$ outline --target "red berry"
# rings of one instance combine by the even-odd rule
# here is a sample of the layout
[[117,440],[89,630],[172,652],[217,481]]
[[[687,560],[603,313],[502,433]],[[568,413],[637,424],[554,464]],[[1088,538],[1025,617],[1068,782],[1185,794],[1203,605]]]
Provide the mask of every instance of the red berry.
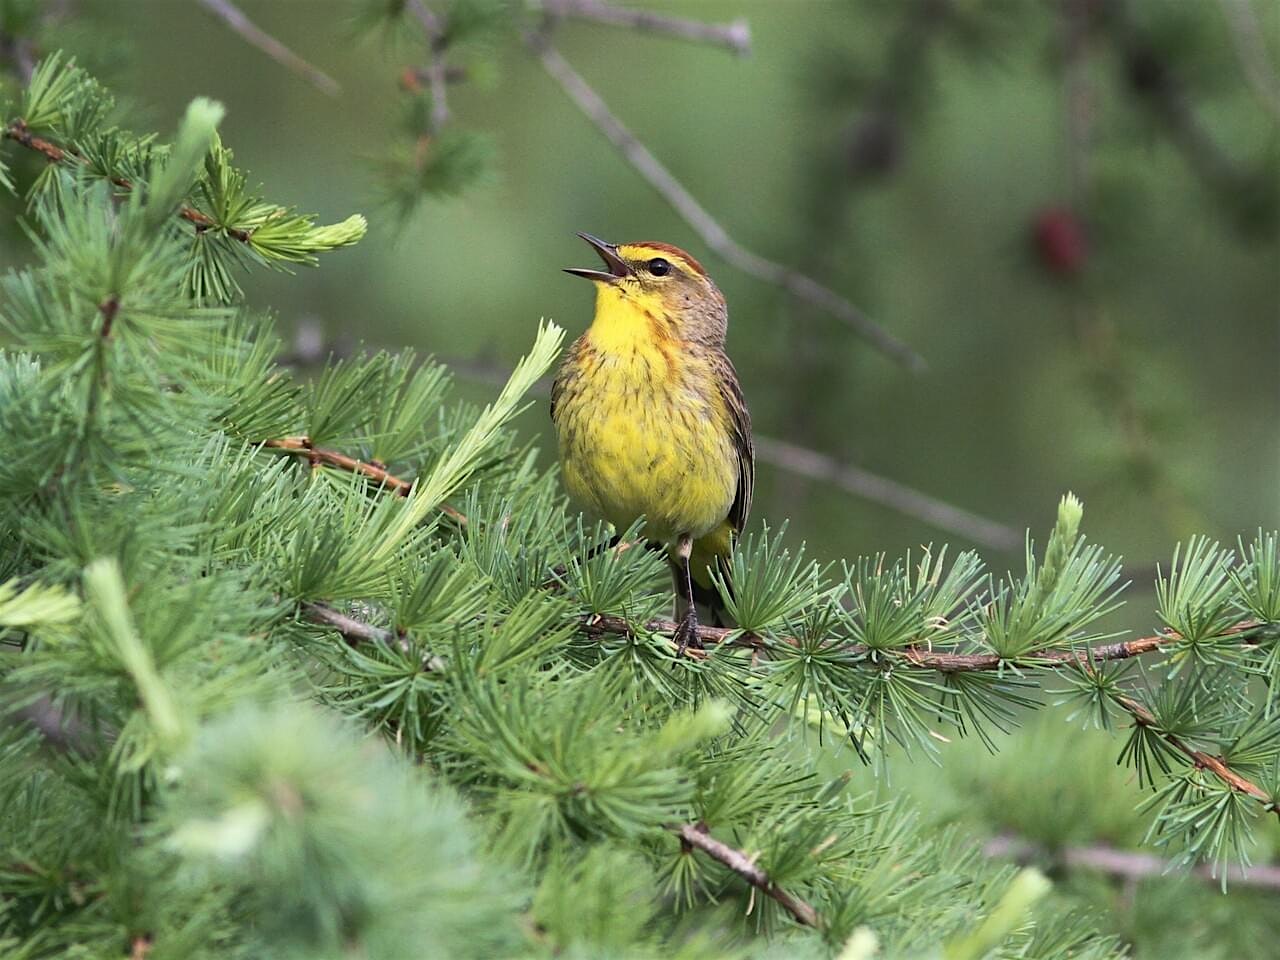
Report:
[[1083,224],[1073,211],[1060,205],[1043,209],[1035,216],[1033,224],[1033,241],[1041,262],[1051,273],[1061,276],[1074,276],[1083,269],[1088,253],[1088,244]]

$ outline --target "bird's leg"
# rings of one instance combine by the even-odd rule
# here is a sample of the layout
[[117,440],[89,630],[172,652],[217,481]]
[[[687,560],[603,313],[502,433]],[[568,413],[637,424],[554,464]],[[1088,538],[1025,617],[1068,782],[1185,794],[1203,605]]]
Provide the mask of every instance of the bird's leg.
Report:
[[680,537],[677,542],[677,555],[679,559],[679,566],[676,579],[678,596],[677,609],[679,613],[678,623],[674,638],[677,644],[677,658],[683,657],[687,648],[702,649],[702,644],[698,636],[698,622],[690,566],[692,538],[686,535]]

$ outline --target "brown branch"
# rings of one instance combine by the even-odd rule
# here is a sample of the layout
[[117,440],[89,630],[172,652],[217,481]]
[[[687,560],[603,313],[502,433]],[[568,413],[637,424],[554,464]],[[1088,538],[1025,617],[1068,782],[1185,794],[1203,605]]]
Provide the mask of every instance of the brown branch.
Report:
[[[407,497],[412,492],[413,482],[398,477],[378,464],[362,461],[337,451],[313,446],[310,438],[302,435],[264,441],[261,445],[266,448],[280,450],[290,454],[306,457],[313,466],[326,465],[362,475],[374,481],[400,496]],[[467,516],[444,503],[440,508],[441,512],[460,525],[467,524]]]
[[[1076,649],[1058,649],[1042,651],[1017,660],[1018,666],[1052,669],[1074,666],[1085,668],[1094,663],[1131,658],[1162,649],[1182,639],[1177,633],[1163,633],[1128,641]],[[1161,730],[1155,716],[1143,705],[1125,694],[1114,694],[1113,701],[1131,715],[1138,724],[1149,727],[1201,769],[1207,769],[1229,786],[1264,803],[1267,809],[1280,815],[1280,807],[1266,791],[1231,769],[1223,759],[1195,749],[1179,737]],[[882,652],[896,664],[948,673],[994,670],[1014,662],[992,654],[965,654],[933,651],[919,647],[910,647]],[[317,622],[333,627],[351,644],[393,639],[395,635],[339,613],[322,604],[308,603],[302,612]],[[792,637],[766,638],[748,631],[699,625],[696,636],[704,646],[723,645],[759,649],[771,642],[797,646],[800,642]],[[613,615],[592,614],[581,618],[582,627],[589,636],[634,635],[634,626],[625,618]],[[645,631],[667,635],[674,647],[677,623],[656,617],[643,624]],[[875,652],[863,644],[849,644],[841,650],[853,657]],[[1252,620],[1231,626],[1228,634],[1243,634],[1259,625]],[[683,655],[693,659],[705,659],[707,651],[688,646]]]
[[[1045,650],[1012,660],[993,654],[961,653],[931,650],[921,645],[878,651],[862,644],[848,644],[840,650],[852,657],[866,656],[877,652],[899,664],[946,673],[990,671],[1014,665],[1036,668],[1059,669],[1067,666],[1126,659],[1150,653],[1178,642],[1181,638],[1177,633],[1165,633],[1131,640],[1082,648]],[[798,647],[799,641],[792,636],[768,637],[734,628],[699,626],[697,635],[704,646],[724,645],[759,649],[771,643]],[[627,635],[634,631],[632,624],[623,617],[597,614],[583,617],[583,628],[591,635]],[[653,618],[642,626],[647,632],[673,635],[678,625],[672,620]],[[1227,633],[1234,634],[1243,633],[1257,626],[1256,621],[1245,621],[1230,628]],[[689,648],[685,655],[705,656],[704,652]]]
[[1205,881],[1216,882],[1223,877],[1236,885],[1280,890],[1280,864],[1263,864],[1246,868],[1235,864],[1224,865],[1219,874],[1211,864],[1199,864],[1183,872],[1177,863],[1152,854],[1117,849],[1106,845],[1096,844],[1052,850],[1039,844],[1012,836],[1000,835],[989,840],[982,848],[987,857],[1007,858],[1024,865],[1037,861],[1052,860],[1066,867],[1092,870],[1127,879],[1166,878],[1175,880],[1187,875]]
[[[9,124],[3,131],[3,137],[41,154],[51,163],[75,162],[87,164],[87,159],[44,138],[32,134],[23,120],[19,119]],[[240,242],[250,243],[253,232],[220,225],[206,214],[189,206],[183,205],[177,210],[178,216],[194,224],[198,232],[213,229],[219,229]],[[127,191],[135,189],[133,183],[127,179],[119,177],[110,177],[111,183]]]
[[[948,673],[991,671],[1014,665],[1030,668],[1055,669],[1138,657],[1175,644],[1183,638],[1171,632],[1124,641],[1081,648],[1044,650],[1013,660],[994,654],[971,654],[932,650],[920,645],[879,651],[862,644],[848,644],[839,649],[853,658],[878,653],[896,664]],[[728,646],[759,650],[773,644],[797,647],[801,641],[791,636],[767,637],[737,628],[699,625],[696,636],[704,647]],[[624,617],[610,614],[587,614],[580,618],[582,629],[592,637],[635,635],[636,625]],[[379,638],[376,628],[351,619],[352,629],[342,633],[347,640],[358,643]],[[652,618],[639,627],[646,632],[674,637],[678,624],[666,618]],[[1243,634],[1258,626],[1257,621],[1243,621],[1224,632],[1229,635]],[[707,652],[690,646],[684,655],[693,659],[703,659]],[[322,605],[312,605],[326,617],[336,612]],[[635,544],[620,545],[624,550]]]
[[304,77],[314,86],[330,96],[338,96],[341,91],[339,84],[326,73],[303,58],[252,22],[241,10],[228,0],[198,0],[201,4],[247,42],[286,68]]
[[725,866],[753,886],[777,902],[800,923],[812,927],[817,927],[821,924],[817,912],[810,904],[778,887],[745,853],[710,836],[704,824],[685,824],[674,830],[685,846],[699,850]]
[[[333,628],[340,634],[348,645],[354,647],[364,643],[381,643],[396,647],[407,654],[411,648],[407,639],[402,633],[375,626],[342,613],[326,605],[312,602],[305,602],[300,605],[301,612],[312,622]],[[445,661],[440,657],[428,655],[423,658],[422,667],[426,672],[439,672],[445,670]]]
[[726,24],[713,24],[641,10],[617,7],[599,0],[543,0],[542,9],[551,16],[573,18],[613,26],[660,34],[692,42],[723,46],[741,57],[750,54],[751,42],[749,24],[743,19],[738,19]]
[[1136,724],[1152,729],[1165,741],[1187,757],[1198,768],[1207,770],[1234,789],[1262,802],[1268,810],[1280,816],[1280,810],[1271,794],[1231,769],[1223,759],[1194,748],[1177,735],[1163,731],[1153,713],[1143,704],[1124,694],[1113,695],[1114,702],[1133,716]]
[[924,359],[910,347],[877,325],[848,300],[812,278],[788,266],[772,261],[742,247],[636,136],[616,116],[600,96],[548,41],[544,35],[530,34],[526,39],[543,67],[574,103],[638,172],[713,251],[738,270],[782,288],[797,298],[820,308],[842,321],[859,336],[896,361],[914,371],[923,370]]

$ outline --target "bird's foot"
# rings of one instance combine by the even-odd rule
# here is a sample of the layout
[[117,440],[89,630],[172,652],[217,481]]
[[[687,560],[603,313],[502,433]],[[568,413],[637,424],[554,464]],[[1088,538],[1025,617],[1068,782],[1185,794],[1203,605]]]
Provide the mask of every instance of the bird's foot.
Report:
[[696,611],[691,607],[682,618],[678,624],[673,637],[677,644],[676,655],[677,659],[682,658],[688,648],[699,650],[703,649],[703,644],[698,634],[699,624]]

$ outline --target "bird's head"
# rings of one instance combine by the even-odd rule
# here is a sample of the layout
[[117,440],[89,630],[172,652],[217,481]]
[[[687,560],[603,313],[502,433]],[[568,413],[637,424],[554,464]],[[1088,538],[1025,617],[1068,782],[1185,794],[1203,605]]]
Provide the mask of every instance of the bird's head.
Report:
[[581,232],[580,237],[594,248],[603,262],[605,269],[567,268],[565,272],[594,281],[597,291],[596,322],[646,324],[657,327],[657,333],[679,339],[718,345],[723,345],[727,324],[727,310],[724,297],[698,261],[689,254],[669,244],[654,242],[611,244]]

